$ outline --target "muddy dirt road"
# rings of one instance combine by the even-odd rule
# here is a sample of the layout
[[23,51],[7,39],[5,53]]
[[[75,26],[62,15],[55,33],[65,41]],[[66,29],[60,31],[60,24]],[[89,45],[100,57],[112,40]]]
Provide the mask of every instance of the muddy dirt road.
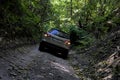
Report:
[[74,70],[73,69],[69,63],[69,61],[55,56],[49,53],[45,52],[40,52],[38,49],[38,45],[33,45],[35,46],[26,46],[14,49],[1,50],[0,53],[0,80],[80,80],[75,74]]

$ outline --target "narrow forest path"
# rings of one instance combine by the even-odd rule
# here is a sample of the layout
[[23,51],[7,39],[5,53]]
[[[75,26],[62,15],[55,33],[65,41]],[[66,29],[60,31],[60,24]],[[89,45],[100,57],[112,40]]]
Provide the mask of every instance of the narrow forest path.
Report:
[[51,53],[41,52],[38,49],[38,45],[34,45],[36,46],[28,46],[22,47],[15,49],[4,50],[0,51],[0,80],[80,80],[75,74],[74,70],[73,69],[69,63],[68,61],[50,54]]

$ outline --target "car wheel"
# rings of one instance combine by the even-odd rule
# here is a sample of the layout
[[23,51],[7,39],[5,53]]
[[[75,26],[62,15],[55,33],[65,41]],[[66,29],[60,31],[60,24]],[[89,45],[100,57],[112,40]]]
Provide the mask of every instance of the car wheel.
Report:
[[69,57],[68,56],[69,50],[64,50],[63,54],[62,52],[62,57],[65,58]]
[[39,46],[39,50],[42,51],[44,51],[44,46],[42,42],[41,42]]

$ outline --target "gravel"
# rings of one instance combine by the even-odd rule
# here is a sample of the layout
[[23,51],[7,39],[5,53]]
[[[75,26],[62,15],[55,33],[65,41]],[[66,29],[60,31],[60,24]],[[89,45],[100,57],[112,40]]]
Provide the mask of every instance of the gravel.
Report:
[[0,53],[0,80],[80,80],[76,74],[75,74],[74,70],[67,59],[66,60],[61,58],[57,56],[52,55],[51,53],[45,52],[40,52],[38,49],[38,45],[29,46],[31,45],[27,46],[25,46],[13,49],[1,50]]

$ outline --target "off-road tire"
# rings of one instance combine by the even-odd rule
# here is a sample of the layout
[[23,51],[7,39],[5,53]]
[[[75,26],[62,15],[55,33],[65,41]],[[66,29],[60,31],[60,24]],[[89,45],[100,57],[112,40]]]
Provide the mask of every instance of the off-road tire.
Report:
[[44,46],[42,42],[41,42],[39,46],[39,50],[42,51],[44,51]]
[[63,54],[62,52],[62,56],[64,59],[68,58],[68,56],[69,50],[64,50]]

